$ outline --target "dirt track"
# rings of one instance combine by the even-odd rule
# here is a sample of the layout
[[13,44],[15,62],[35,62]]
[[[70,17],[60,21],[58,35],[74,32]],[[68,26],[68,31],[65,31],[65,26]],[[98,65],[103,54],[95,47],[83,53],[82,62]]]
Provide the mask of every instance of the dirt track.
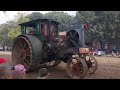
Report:
[[[120,79],[120,58],[103,57],[94,57],[97,59],[99,66],[97,71],[93,74],[92,75],[88,74],[83,78],[86,79]],[[70,78],[67,74],[65,68],[65,66],[66,64],[62,62],[60,65],[53,67],[49,68],[48,71],[49,71],[51,75],[50,75],[49,79],[70,79]],[[2,57],[6,58],[6,61],[7,59],[9,63],[12,64],[11,57],[11,53],[1,52],[0,53],[0,57]],[[31,72],[33,73],[28,73],[27,75],[27,79],[33,79],[37,78],[37,72]]]

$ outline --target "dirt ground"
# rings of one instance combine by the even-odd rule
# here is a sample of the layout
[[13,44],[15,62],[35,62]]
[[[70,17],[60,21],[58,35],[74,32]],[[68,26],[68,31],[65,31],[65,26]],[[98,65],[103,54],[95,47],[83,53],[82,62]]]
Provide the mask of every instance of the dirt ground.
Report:
[[[98,63],[98,67],[97,71],[93,74],[92,75],[88,74],[82,79],[120,79],[120,58],[106,57],[94,57],[97,59]],[[71,79],[67,74],[65,68],[66,64],[62,62],[62,63],[57,66],[49,68],[48,67],[48,71],[50,72],[50,76],[49,79]],[[11,53],[9,52],[1,52],[0,50],[0,57],[4,57],[7,61],[8,60],[9,63],[12,64],[11,55]],[[30,73],[27,74],[27,79],[36,79],[37,77],[37,71]]]

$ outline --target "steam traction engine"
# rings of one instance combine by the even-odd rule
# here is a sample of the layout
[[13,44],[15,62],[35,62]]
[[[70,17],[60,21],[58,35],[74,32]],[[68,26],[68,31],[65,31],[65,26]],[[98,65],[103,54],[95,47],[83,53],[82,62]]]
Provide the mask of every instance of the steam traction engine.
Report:
[[84,43],[84,30],[83,28],[75,29],[71,29],[66,32],[66,36],[64,37],[60,37],[62,36],[58,35],[58,27],[59,23],[55,21],[48,19],[36,19],[38,20],[31,21],[24,23],[20,24],[21,28],[21,35],[20,35],[15,39],[12,50],[12,56],[13,64],[23,64],[27,70],[28,71],[32,71],[36,69],[40,65],[45,63],[49,63],[50,66],[54,66],[57,65],[62,62],[62,61],[66,63],[66,70],[69,76],[74,79],[78,79],[83,78],[86,74],[88,72],[91,74],[95,72],[98,66],[97,62],[93,56],[88,55],[89,51],[89,48],[85,47]]

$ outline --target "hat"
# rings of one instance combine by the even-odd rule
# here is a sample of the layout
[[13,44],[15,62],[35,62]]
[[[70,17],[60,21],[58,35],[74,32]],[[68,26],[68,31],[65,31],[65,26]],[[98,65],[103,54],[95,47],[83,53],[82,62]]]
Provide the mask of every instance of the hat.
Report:
[[5,63],[7,61],[3,58],[0,58],[0,64]]
[[24,71],[25,73],[26,70],[23,65],[19,64],[17,65],[15,65],[14,68],[15,71]]

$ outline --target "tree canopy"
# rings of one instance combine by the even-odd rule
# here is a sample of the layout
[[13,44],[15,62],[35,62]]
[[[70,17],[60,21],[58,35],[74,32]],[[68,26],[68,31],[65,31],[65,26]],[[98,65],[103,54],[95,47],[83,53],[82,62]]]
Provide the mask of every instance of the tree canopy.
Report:
[[20,35],[20,26],[17,24],[31,20],[39,19],[43,18],[47,18],[50,19],[55,20],[61,23],[61,25],[59,27],[59,31],[65,31],[69,30],[69,27],[74,26],[80,26],[78,25],[88,23],[90,26],[89,30],[86,30],[85,33],[85,40],[89,42],[90,41],[96,42],[97,41],[104,40],[112,44],[119,44],[120,40],[120,11],[78,11],[75,16],[71,16],[68,14],[62,11],[56,11],[52,12],[49,12],[45,14],[42,14],[38,12],[34,12],[30,14],[20,13],[17,14],[14,18],[14,20],[12,20],[0,25],[0,42],[3,42],[8,45],[12,45],[12,43],[15,37],[18,37],[16,36]]

